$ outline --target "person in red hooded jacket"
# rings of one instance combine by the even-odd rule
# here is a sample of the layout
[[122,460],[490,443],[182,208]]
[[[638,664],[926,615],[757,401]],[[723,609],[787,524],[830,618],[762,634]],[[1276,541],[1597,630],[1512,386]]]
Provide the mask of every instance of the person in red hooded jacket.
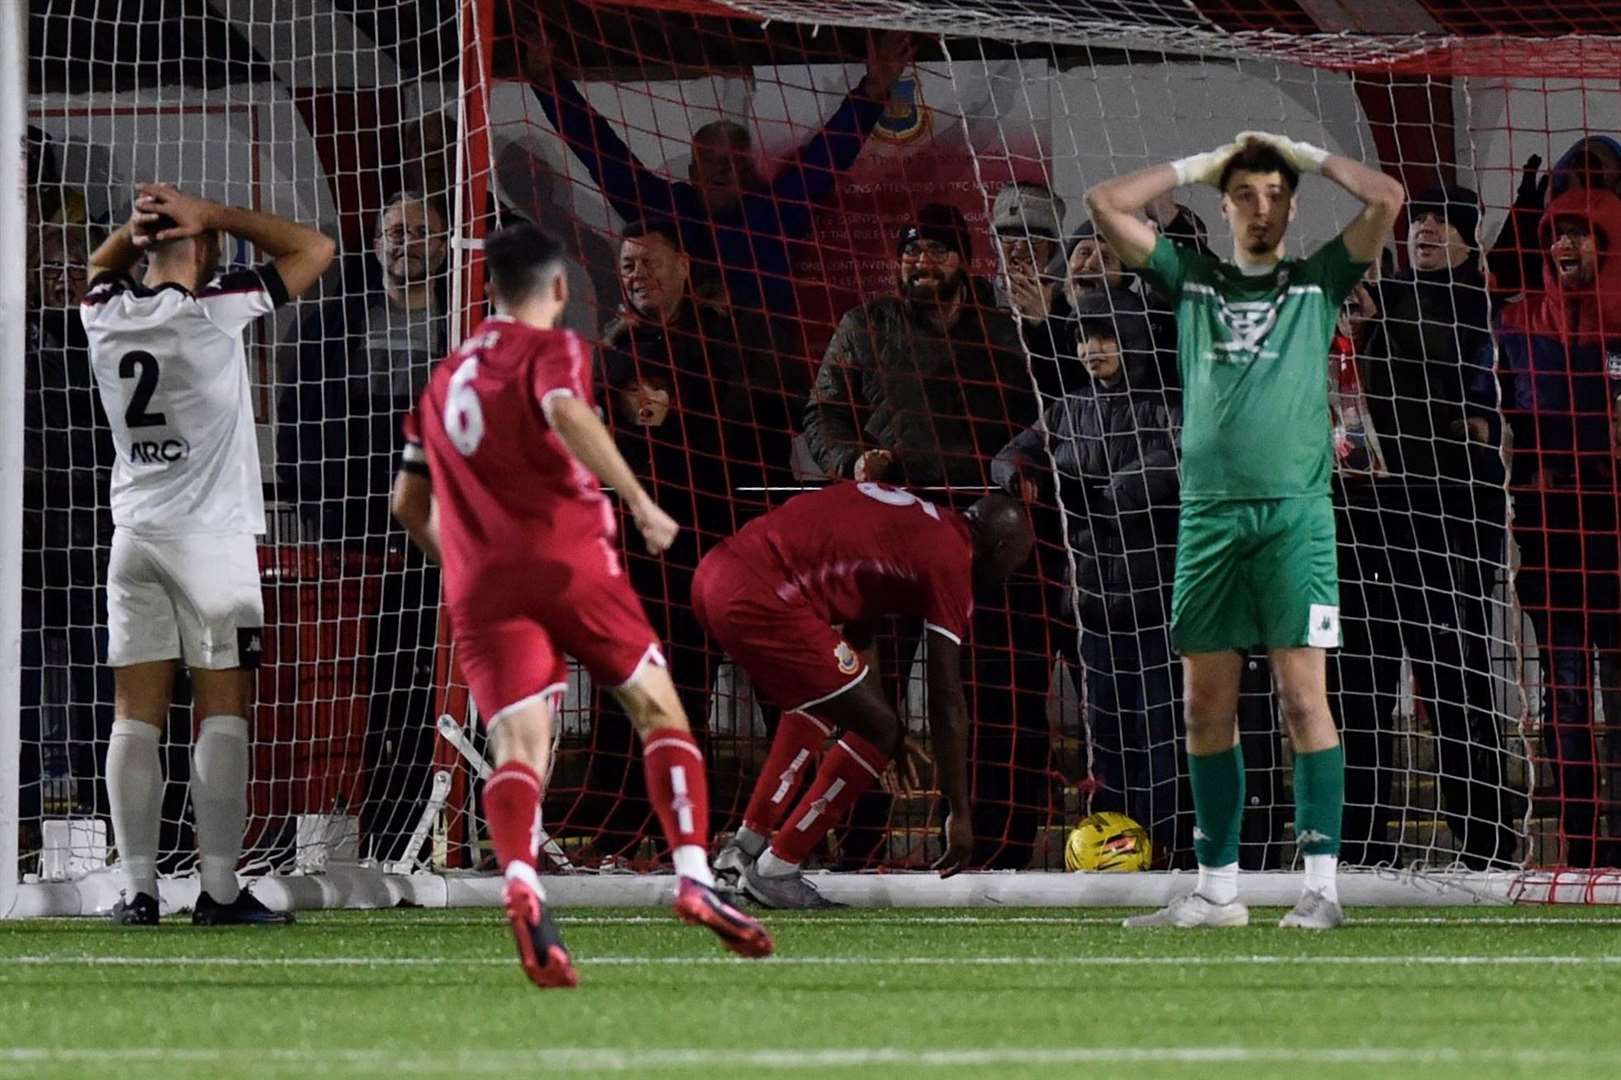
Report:
[[1573,188],[1554,198],[1542,216],[1537,237],[1544,253],[1543,286],[1504,308],[1497,325],[1500,366],[1506,381],[1504,414],[1513,432],[1510,489],[1514,498],[1514,533],[1522,561],[1515,580],[1519,599],[1536,632],[1544,680],[1542,707],[1544,750],[1552,762],[1567,866],[1616,865],[1621,841],[1598,837],[1598,774],[1593,723],[1591,662],[1594,650],[1615,650],[1621,625],[1621,539],[1617,527],[1615,442],[1611,430],[1621,383],[1621,198],[1598,188]]

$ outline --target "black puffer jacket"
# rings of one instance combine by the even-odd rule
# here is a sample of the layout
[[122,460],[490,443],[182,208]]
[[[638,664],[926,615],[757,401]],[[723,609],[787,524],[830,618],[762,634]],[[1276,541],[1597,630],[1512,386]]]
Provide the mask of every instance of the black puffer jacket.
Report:
[[954,325],[944,331],[928,319],[921,308],[896,295],[871,300],[845,314],[829,344],[814,383],[803,426],[808,447],[818,464],[831,475],[849,478],[861,453],[878,448],[893,452],[900,471],[890,479],[908,486],[938,485],[975,486],[987,484],[990,458],[1016,433],[1040,415],[1029,369],[1016,327],[1008,313],[994,309],[994,293],[988,281],[971,278],[971,290]]
[[1041,424],[1022,433],[997,455],[992,467],[995,482],[1017,496],[1020,479],[1030,479],[1054,493],[1064,513],[1075,562],[1074,586],[1083,627],[1095,630],[1124,630],[1163,622],[1173,569],[1179,496],[1178,459],[1180,404],[1160,390],[1128,390],[1119,378],[1111,384],[1089,387],[1052,405]]
[[[1497,434],[1501,426],[1491,372],[1478,361],[1490,361],[1490,318],[1485,281],[1473,256],[1458,269],[1431,272],[1407,271],[1385,278],[1377,287],[1380,318],[1372,323],[1369,337],[1360,349],[1364,389],[1390,472],[1414,480],[1461,484],[1476,482],[1499,486],[1504,478]],[[1466,418],[1487,418],[1493,437],[1488,443],[1474,442],[1462,430]]]
[[[702,552],[768,507],[763,485],[791,482],[792,431],[788,420],[798,406],[763,323],[716,306],[688,301],[668,325],[620,316],[605,328],[601,371],[602,395],[617,446],[655,500],[684,527],[666,561],[692,569]],[[618,393],[640,381],[668,391],[669,410],[657,426],[639,423],[621,408]],[[632,555],[642,549],[633,527],[625,529]]]

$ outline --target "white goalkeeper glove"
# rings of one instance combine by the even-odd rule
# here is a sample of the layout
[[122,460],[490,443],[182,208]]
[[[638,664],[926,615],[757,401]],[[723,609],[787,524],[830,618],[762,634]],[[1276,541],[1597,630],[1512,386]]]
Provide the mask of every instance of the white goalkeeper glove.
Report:
[[1240,145],[1253,141],[1267,145],[1278,151],[1291,166],[1301,173],[1320,173],[1324,162],[1330,156],[1330,152],[1318,146],[1284,136],[1265,132],[1249,131],[1238,134],[1237,141]]
[[1179,187],[1199,183],[1215,186],[1218,182],[1222,171],[1230,157],[1241,149],[1241,142],[1232,142],[1214,150],[1185,157],[1171,163]]

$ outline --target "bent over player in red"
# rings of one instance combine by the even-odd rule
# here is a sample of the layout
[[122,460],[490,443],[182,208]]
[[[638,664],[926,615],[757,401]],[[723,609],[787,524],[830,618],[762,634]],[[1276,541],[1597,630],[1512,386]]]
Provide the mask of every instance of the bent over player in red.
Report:
[[767,956],[774,946],[763,926],[718,898],[707,857],[708,795],[704,764],[642,606],[630,587],[616,552],[614,515],[598,481],[618,491],[651,552],[667,550],[678,528],[637,482],[592,408],[589,352],[576,334],[553,328],[568,301],[561,247],[534,225],[503,228],[485,240],[485,261],[497,310],[463,346],[437,366],[406,428],[407,444],[393,496],[393,510],[419,547],[442,563],[445,600],[460,663],[492,740],[497,767],[484,789],[489,828],[505,878],[504,899],[525,972],[537,986],[573,986],[578,978],[548,912],[536,868],[536,829],[552,743],[553,707],[566,689],[566,652],[620,699],[642,741],[647,785],[680,878],[674,912],[685,922],[709,926],[734,953]]
[[931,734],[939,786],[947,802],[946,851],[934,865],[945,877],[966,868],[973,844],[966,761],[967,709],[960,674],[960,645],[968,629],[975,588],[999,583],[1030,556],[1034,540],[1022,507],[1002,495],[987,495],[962,513],[938,507],[905,491],[877,483],[845,483],[796,497],[753,522],[703,557],[693,583],[693,611],[712,638],[746,671],[758,692],[786,710],[749,806],[767,804],[832,729],[843,730],[816,777],[766,849],[764,836],[740,834],[722,855],[740,874],[744,891],[768,908],[826,907],[828,903],[802,876],[799,865],[902,749],[904,731],[873,670],[872,645],[876,620],[887,615],[921,618],[928,634],[927,663]]

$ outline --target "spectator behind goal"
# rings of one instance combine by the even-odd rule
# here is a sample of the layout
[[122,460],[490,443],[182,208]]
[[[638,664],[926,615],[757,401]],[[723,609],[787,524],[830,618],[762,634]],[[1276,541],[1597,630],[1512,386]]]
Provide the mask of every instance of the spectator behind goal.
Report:
[[371,663],[364,759],[368,788],[360,813],[362,829],[378,858],[398,858],[416,812],[400,794],[427,785],[434,740],[432,726],[421,722],[432,708],[440,581],[437,568],[424,562],[389,516],[389,492],[400,424],[427,382],[433,363],[449,349],[449,321],[443,287],[448,241],[442,209],[418,191],[396,195],[376,218],[371,252],[347,261],[343,294],[327,299],[300,325],[294,343],[294,380],[281,397],[278,459],[283,497],[298,504],[300,517],[342,565],[342,573],[381,577],[376,620],[369,622]]
[[[112,675],[97,664],[97,635],[105,620],[98,561],[111,543],[112,524],[108,510],[108,480],[114,457],[109,428],[96,391],[79,307],[86,290],[90,228],[80,214],[66,206],[43,223],[30,221],[29,305],[25,338],[22,540],[21,581],[27,601],[22,605],[21,726],[21,821],[92,811],[106,802],[97,787],[96,745],[112,725]],[[24,836],[24,847],[39,843],[37,836]]]
[[1141,313],[1112,312],[1108,292],[1100,291],[1080,300],[1078,359],[1088,375],[1066,396],[1050,405],[1041,422],[1018,435],[992,462],[993,477],[1009,494],[1028,502],[1057,498],[1074,567],[1069,590],[1080,630],[1078,658],[1084,665],[1093,772],[1101,787],[1089,809],[1126,812],[1150,831],[1156,855],[1183,869],[1191,860],[1191,803],[1179,793],[1176,704],[1180,687],[1169,638],[1169,610],[1178,514],[1177,440],[1180,403],[1155,386],[1155,376],[1146,376],[1150,389],[1138,388],[1133,375],[1156,368],[1148,322]]
[[1476,236],[1481,204],[1475,191],[1451,186],[1423,191],[1408,204],[1408,267],[1356,289],[1341,318],[1340,371],[1330,375],[1340,414],[1341,565],[1346,645],[1336,663],[1348,773],[1344,831],[1347,860],[1370,865],[1395,859],[1387,824],[1402,815],[1391,799],[1397,759],[1391,717],[1401,693],[1403,658],[1410,663],[1416,696],[1436,733],[1440,806],[1461,859],[1478,870],[1514,861],[1524,801],[1511,789],[1500,732],[1511,726],[1495,706],[1490,650],[1492,590],[1505,562],[1505,496],[1496,380],[1493,376],[1488,299]]
[[1593,711],[1594,652],[1614,651],[1621,642],[1621,571],[1618,560],[1614,407],[1620,387],[1610,352],[1621,333],[1621,199],[1603,189],[1573,187],[1551,201],[1537,231],[1544,251],[1541,285],[1504,309],[1497,320],[1498,370],[1507,371],[1510,391],[1503,411],[1513,431],[1510,489],[1514,499],[1513,534],[1521,556],[1515,584],[1520,603],[1534,627],[1542,666],[1543,749],[1550,763],[1566,866],[1581,867],[1616,865],[1621,855],[1621,838],[1599,836],[1599,794]]
[[811,235],[814,209],[832,193],[838,174],[851,167],[881,116],[892,87],[912,59],[911,36],[897,31],[869,37],[866,74],[822,127],[769,181],[758,174],[749,129],[728,119],[709,122],[694,133],[687,181],[670,181],[639,161],[614,129],[590,104],[574,83],[557,75],[543,33],[537,26],[530,31],[524,70],[553,128],[590,173],[610,206],[627,222],[654,215],[672,218],[680,229],[683,249],[692,257],[699,291],[718,293],[731,308],[792,319],[798,312],[788,245]]
[[[163,780],[159,743],[171,701],[177,660],[190,671],[196,722],[191,797],[196,823],[200,885],[194,924],[291,922],[239,889],[236,876],[247,809],[253,676],[262,647],[263,609],[255,536],[266,531],[259,454],[242,335],[248,324],[312,286],[332,259],[334,244],[319,232],[270,215],[215,204],[162,185],[142,185],[129,220],[91,255],[92,285],[80,308],[97,383],[117,452],[110,493],[115,530],[107,576],[109,665],[114,669],[116,711],[105,767],[116,843],[127,886],[112,919],[124,925],[155,925],[160,914],[156,867]],[[215,277],[222,232],[239,236],[273,258],[268,265]],[[140,284],[127,276],[144,252],[149,264]]]
[[[945,505],[962,508],[990,486],[990,459],[1039,414],[1026,359],[1012,315],[997,307],[992,284],[969,273],[973,242],[962,212],[950,205],[923,205],[896,236],[897,293],[869,300],[843,315],[817,373],[805,419],[806,444],[815,460],[829,475],[903,485]],[[1037,806],[1045,800],[1047,737],[1046,700],[1051,671],[1046,602],[1038,576],[1016,572],[1004,585],[979,596],[972,631],[974,733],[976,865],[1010,869],[1025,866],[1035,838]],[[903,620],[878,640],[885,684],[901,691],[922,631]]]
[[[602,370],[608,420],[618,449],[655,499],[682,527],[670,550],[655,555],[625,544],[627,572],[667,653],[671,674],[687,712],[701,728],[709,714],[708,699],[719,661],[691,613],[691,580],[702,554],[766,507],[765,485],[791,483],[792,401],[803,402],[803,390],[786,391],[780,355],[771,350],[765,322],[754,314],[733,312],[694,293],[690,262],[673,221],[653,219],[630,223],[621,236],[619,268],[623,306],[605,330]],[[603,847],[610,854],[635,847],[649,815],[636,775],[622,775],[623,757],[630,752],[630,729],[616,703],[607,698],[594,730],[590,789],[614,793],[612,818],[604,823]]]

